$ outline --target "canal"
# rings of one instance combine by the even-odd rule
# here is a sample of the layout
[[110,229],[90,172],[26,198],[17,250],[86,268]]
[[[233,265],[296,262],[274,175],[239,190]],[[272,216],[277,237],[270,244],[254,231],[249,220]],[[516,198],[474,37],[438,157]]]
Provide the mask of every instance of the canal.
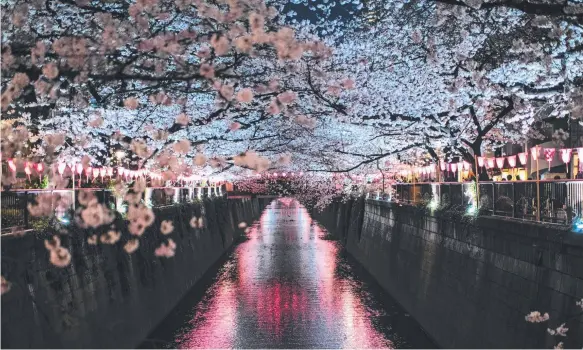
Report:
[[431,348],[436,347],[419,326],[355,261],[345,254],[339,243],[328,239],[327,232],[312,220],[307,210],[294,200],[284,198],[275,201],[266,208],[259,221],[251,226],[244,241],[236,246],[230,255],[218,263],[149,336],[140,347],[144,348]]

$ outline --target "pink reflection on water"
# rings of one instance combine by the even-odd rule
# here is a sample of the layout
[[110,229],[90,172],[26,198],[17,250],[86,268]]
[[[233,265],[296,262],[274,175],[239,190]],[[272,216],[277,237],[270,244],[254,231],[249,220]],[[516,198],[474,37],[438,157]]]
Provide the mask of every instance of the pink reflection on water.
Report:
[[[383,333],[374,327],[370,317],[374,316],[363,303],[363,296],[357,289],[357,283],[337,272],[339,248],[337,243],[320,239],[326,232],[316,225],[311,225],[312,221],[307,210],[294,201],[278,201],[264,212],[258,223],[252,227],[248,233],[249,240],[238,246],[235,251],[235,258],[230,259],[217,282],[197,307],[197,312],[190,324],[191,328],[176,339],[178,348],[197,348],[270,347],[280,344],[284,347],[296,334],[303,343],[292,343],[307,347],[378,348],[394,347]],[[260,341],[265,337],[268,345]]]

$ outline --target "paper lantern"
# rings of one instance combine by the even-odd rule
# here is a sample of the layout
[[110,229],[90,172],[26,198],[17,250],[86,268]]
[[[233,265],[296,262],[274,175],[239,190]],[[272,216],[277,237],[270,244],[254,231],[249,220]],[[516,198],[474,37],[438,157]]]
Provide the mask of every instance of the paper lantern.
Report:
[[8,166],[14,173],[16,170],[16,166],[13,160],[11,159],[9,159],[8,162]]
[[540,149],[542,149],[538,146],[534,146],[536,147],[531,148],[531,155],[533,160],[537,160],[540,156]]
[[83,165],[81,163],[77,163],[79,164],[76,164],[76,171],[78,175],[81,175],[83,170]]
[[111,177],[113,174],[113,168],[109,167],[107,169],[107,176]]
[[504,163],[505,159],[504,157],[497,157],[496,159],[495,157],[496,164],[498,168],[502,169],[504,167]]
[[440,161],[440,167],[441,171],[445,171],[446,169],[446,163],[444,161]]
[[528,153],[526,152],[522,152],[524,153],[519,153],[518,156],[519,160],[521,165],[526,165]]
[[545,158],[548,163],[548,170],[550,170],[550,166],[555,154],[555,151],[557,151],[553,148],[545,148],[544,151],[544,156]]
[[561,158],[563,162],[568,164],[569,163],[571,159],[572,149],[560,149],[561,157]]
[[43,172],[44,168],[44,167],[43,163],[39,163],[36,165],[36,169],[39,174]]
[[468,171],[470,168],[470,163],[465,161],[463,161],[463,170]]
[[457,170],[457,165],[456,163],[452,163],[450,164],[451,170],[454,174]]
[[94,179],[99,176],[99,174],[100,170],[98,168],[94,168],[92,171],[92,174]]
[[477,157],[478,166],[480,167],[484,167],[484,159],[485,161],[484,157]]
[[506,158],[508,159],[508,163],[512,169],[513,168],[516,166],[516,160],[517,156],[515,154],[514,156],[510,156]]
[[64,172],[66,168],[66,164],[64,163],[59,163],[57,169],[59,174],[62,175]]
[[486,158],[486,164],[487,168],[492,169],[490,168],[494,168],[495,164],[495,159],[493,158]]
[[30,167],[31,163],[27,162],[26,167],[25,165],[24,171],[27,176],[29,179],[30,180],[31,171]]
[[99,175],[103,178],[106,174],[106,170],[105,168],[101,168],[99,171]]

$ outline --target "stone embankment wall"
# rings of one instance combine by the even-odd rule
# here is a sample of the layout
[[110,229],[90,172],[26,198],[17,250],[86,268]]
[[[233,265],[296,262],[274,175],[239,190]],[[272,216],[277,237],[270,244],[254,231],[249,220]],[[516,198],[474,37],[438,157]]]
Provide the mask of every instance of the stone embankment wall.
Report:
[[[376,279],[422,326],[441,348],[552,348],[557,341],[564,341],[565,347],[578,348],[583,347],[583,317],[575,302],[583,297],[583,235],[574,233],[564,227],[492,217],[481,217],[472,221],[445,215],[431,214],[421,209],[384,202],[360,200],[333,204],[315,217],[343,242],[348,250]],[[550,323],[533,324],[525,322],[525,315],[534,310],[550,313]],[[546,331],[546,327],[556,327],[567,320],[567,337],[553,339]]]
[[[62,245],[72,252],[71,264],[64,268],[52,267],[44,242],[48,235],[41,233],[31,233],[22,237],[6,236],[2,238],[2,275],[12,283],[11,290],[2,296],[2,348],[129,348],[138,346],[152,329],[170,312],[183,296],[231,246],[242,230],[237,227],[240,221],[250,223],[257,218],[269,200],[245,198],[236,199],[214,198],[203,202],[155,209],[157,221],[141,236],[139,249],[130,255],[119,245],[88,245],[84,232],[64,237]],[[159,242],[159,228],[161,220],[173,220],[175,228],[171,238],[178,244],[174,258],[157,258],[153,253]],[[191,217],[203,215],[205,224],[203,229],[193,229],[189,224]]]

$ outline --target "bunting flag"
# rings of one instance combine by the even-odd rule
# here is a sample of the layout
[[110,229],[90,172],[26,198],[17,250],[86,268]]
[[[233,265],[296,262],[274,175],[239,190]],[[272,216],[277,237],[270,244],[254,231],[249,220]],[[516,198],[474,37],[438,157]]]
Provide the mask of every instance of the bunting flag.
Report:
[[548,163],[548,169],[550,172],[551,167],[551,163],[553,160],[555,153],[556,150],[553,148],[545,148],[544,151],[544,156],[546,160]]
[[524,153],[519,153],[518,156],[519,160],[521,165],[526,165],[527,161],[528,153],[526,152],[522,152]]
[[515,168],[516,166],[516,160],[517,156],[515,155],[513,156],[509,156],[507,157],[508,163],[509,164],[511,168]]
[[504,163],[505,159],[504,157],[497,157],[499,158],[495,158],[497,167],[500,169],[502,169],[504,167]]

